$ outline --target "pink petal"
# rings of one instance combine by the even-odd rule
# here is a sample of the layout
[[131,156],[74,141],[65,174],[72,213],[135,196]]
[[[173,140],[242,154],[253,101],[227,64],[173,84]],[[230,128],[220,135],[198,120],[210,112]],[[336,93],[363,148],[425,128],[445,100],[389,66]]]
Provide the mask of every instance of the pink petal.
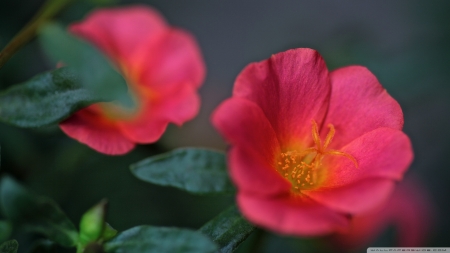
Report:
[[233,96],[247,99],[256,103],[262,110],[273,127],[282,146],[288,145],[294,140],[307,147],[312,142],[311,133],[311,120],[314,119],[320,124],[327,110],[330,93],[330,85],[327,68],[324,61],[317,51],[310,49],[294,49],[274,55],[269,59],[261,62],[248,65],[239,75],[235,83]]
[[178,29],[168,29],[157,43],[147,47],[147,49],[142,51],[133,64],[136,74],[136,81],[138,85],[146,86],[159,93],[185,85],[189,85],[198,88],[203,82],[205,75],[205,67],[202,56],[195,40],[190,34]]
[[283,194],[290,194],[291,184],[282,177],[275,169],[265,162],[255,150],[235,147],[233,147],[228,153],[228,159],[230,175],[238,190],[247,194],[251,194],[255,196],[264,196],[266,197]]
[[394,180],[379,178],[375,178],[371,179],[366,179],[347,185],[341,187],[304,191],[301,192],[314,200],[330,208],[341,212],[353,214],[361,213],[371,209],[386,200],[390,196],[395,185]]
[[342,151],[352,155],[358,162],[360,168],[356,168],[352,161],[346,157],[338,156],[325,156],[323,167],[328,176],[322,186],[325,188],[332,187],[338,187],[354,183],[367,178],[382,178],[394,180],[400,180],[412,161],[413,157],[412,147],[409,139],[402,131],[389,128],[379,128],[363,135],[342,148]]
[[[380,84],[377,79],[367,68],[359,66],[351,66],[338,69],[330,73],[332,90],[330,102],[330,107],[325,122],[325,126],[330,123],[335,126],[336,133],[330,146],[332,148],[339,148],[347,144],[362,135],[366,133],[381,127],[386,127],[401,130],[403,125],[403,114],[399,105],[386,91]],[[329,131],[324,128],[323,132]]]
[[215,127],[227,141],[236,146],[255,150],[262,158],[268,164],[272,166],[274,163],[274,159],[280,154],[280,146],[276,137],[274,130],[261,109],[254,103],[248,100],[240,98],[232,98],[223,102],[212,114],[212,122]]
[[108,55],[117,63],[121,63],[121,61],[131,61],[131,59],[141,48],[145,48],[155,40],[159,39],[159,34],[168,29],[162,16],[155,10],[142,5],[138,6],[112,8],[93,11],[84,21],[70,25],[69,31],[94,44]]
[[248,220],[257,225],[282,234],[301,236],[315,236],[342,230],[346,228],[349,224],[349,218],[342,214],[329,209],[306,198],[300,198],[296,199],[287,195],[276,198],[259,198],[253,195],[243,193],[239,193],[237,197],[237,202],[241,212]]
[[222,103],[214,112],[212,118],[213,124],[226,139],[233,144],[233,148],[229,152],[229,159],[230,174],[238,189],[259,194],[277,194],[290,191],[290,184],[285,180],[281,176],[274,168],[275,157],[280,153],[280,148],[274,132],[270,124],[260,108],[252,102],[241,98],[231,98]]
[[124,135],[134,142],[139,143],[152,143],[157,141],[162,135],[170,122],[180,125],[196,116],[200,106],[200,99],[195,88],[189,85],[185,85],[152,99],[146,98],[142,99],[143,104],[138,116],[131,121],[118,121],[117,124]]
[[134,148],[135,144],[126,138],[113,122],[108,121],[93,110],[87,108],[79,111],[72,115],[71,117],[60,123],[61,130],[71,137],[99,152],[111,155],[120,155],[128,152]]

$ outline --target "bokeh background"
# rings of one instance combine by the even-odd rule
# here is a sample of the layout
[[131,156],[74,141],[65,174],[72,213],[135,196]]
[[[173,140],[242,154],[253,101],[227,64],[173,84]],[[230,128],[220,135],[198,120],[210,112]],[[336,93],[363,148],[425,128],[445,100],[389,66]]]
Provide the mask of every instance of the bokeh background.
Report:
[[[391,95],[398,100],[404,112],[405,120],[404,131],[411,137],[416,158],[406,176],[420,180],[426,190],[433,209],[434,225],[424,246],[450,247],[450,46],[450,2],[445,0],[425,1],[414,0],[382,1],[361,0],[357,1],[343,0],[293,1],[248,0],[206,1],[202,0],[140,1],[115,1],[114,5],[147,4],[159,10],[172,25],[189,30],[198,39],[207,67],[207,79],[200,90],[202,101],[201,111],[197,118],[181,127],[170,126],[161,140],[156,144],[141,146],[125,156],[112,157],[99,154],[65,136],[57,126],[35,129],[21,129],[0,123],[1,174],[11,174],[36,193],[54,198],[76,225],[84,212],[103,198],[109,199],[108,222],[120,231],[141,224],[198,228],[233,202],[233,196],[194,196],[178,190],[143,183],[130,174],[129,165],[149,156],[183,146],[211,147],[225,150],[226,145],[210,124],[209,115],[221,101],[230,96],[234,79],[248,63],[265,59],[276,53],[292,48],[307,47],[318,49],[331,69],[354,64],[367,66],[377,77]],[[36,41],[32,41],[13,57],[0,71],[0,88],[3,89],[26,80],[39,73],[53,68]],[[1,49],[26,24],[43,2],[38,0],[0,0],[0,45]],[[238,252],[306,252],[317,247],[318,241],[281,236],[258,230],[243,244]],[[56,19],[64,25],[81,19],[100,3],[109,1],[84,0],[75,3],[61,13]],[[393,226],[384,231],[370,246],[395,246],[397,234]],[[36,237],[18,232],[14,235],[21,245],[20,252],[25,252]]]

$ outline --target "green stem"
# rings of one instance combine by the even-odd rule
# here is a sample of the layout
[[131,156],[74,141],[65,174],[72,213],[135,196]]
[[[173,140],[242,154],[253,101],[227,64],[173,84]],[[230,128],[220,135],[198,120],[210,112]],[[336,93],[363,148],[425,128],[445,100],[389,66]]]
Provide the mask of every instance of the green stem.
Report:
[[83,253],[84,251],[84,247],[79,245],[78,244],[76,253]]
[[30,40],[35,36],[38,29],[42,24],[50,19],[54,16],[73,0],[47,0],[41,8],[28,24],[7,44],[0,53],[0,68],[23,46]]

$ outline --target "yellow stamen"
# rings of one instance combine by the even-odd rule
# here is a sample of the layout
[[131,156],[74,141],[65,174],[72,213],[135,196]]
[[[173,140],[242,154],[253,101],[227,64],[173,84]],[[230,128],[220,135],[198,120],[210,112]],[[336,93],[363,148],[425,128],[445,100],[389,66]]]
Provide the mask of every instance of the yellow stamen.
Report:
[[288,180],[292,183],[292,189],[295,193],[305,189],[312,189],[317,187],[323,179],[322,159],[327,155],[333,155],[346,157],[354,163],[356,168],[358,168],[358,162],[352,155],[338,150],[327,149],[333,139],[335,132],[335,127],[331,124],[328,125],[329,131],[324,141],[323,146],[320,138],[318,125],[315,120],[312,120],[312,136],[314,143],[314,147],[307,148],[301,151],[294,150],[281,153],[277,165],[278,171]]
[[316,147],[320,147],[322,146],[321,143],[320,136],[318,130],[318,126],[315,120],[312,120],[312,136],[315,143]]
[[326,156],[327,154],[330,155],[334,155],[343,156],[349,159],[354,163],[356,168],[358,168],[358,164],[355,158],[349,154],[341,151],[335,150],[329,150],[324,153]]
[[331,142],[333,138],[335,133],[335,129],[333,125],[331,124],[328,125],[328,126],[330,130],[329,131],[326,137],[325,142],[323,146],[324,149],[326,149]]
[[328,145],[330,144],[335,134],[335,129],[333,125],[331,124],[328,125],[329,129],[330,129],[326,137],[325,142],[323,146],[321,144],[320,137],[318,132],[318,128],[317,124],[315,120],[312,120],[312,134],[316,147],[310,148],[306,150],[313,150],[317,152],[317,154],[314,160],[319,163],[320,163],[324,156],[327,155],[335,155],[347,157],[349,159],[355,164],[356,168],[358,168],[358,164],[355,158],[349,154],[341,151],[335,150],[327,150]]

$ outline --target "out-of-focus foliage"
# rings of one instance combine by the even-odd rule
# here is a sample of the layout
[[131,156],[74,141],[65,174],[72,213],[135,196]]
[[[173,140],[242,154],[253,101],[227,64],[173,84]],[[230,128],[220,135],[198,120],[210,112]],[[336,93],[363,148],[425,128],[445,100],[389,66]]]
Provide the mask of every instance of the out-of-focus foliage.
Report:
[[29,252],[32,253],[56,253],[58,252],[58,248],[57,248],[55,243],[49,240],[45,239],[34,241],[31,247]]
[[[125,252],[129,253],[138,252],[178,252],[182,253],[199,252],[209,253],[217,251],[217,246],[206,236],[200,232],[184,229],[146,226],[138,226],[122,232],[118,234],[109,224],[105,223],[106,207],[107,202],[104,200],[90,209],[81,217],[79,234],[74,226],[59,207],[51,199],[40,196],[34,196],[16,182],[11,177],[3,177],[0,183],[0,201],[2,213],[11,221],[28,232],[40,233],[50,240],[37,241],[33,247],[33,252],[45,251],[54,249],[52,241],[66,247],[77,247],[77,252],[103,252],[103,248],[107,252]],[[4,243],[0,246],[1,252],[16,252],[18,246],[17,241],[11,240]]]
[[12,231],[12,224],[10,222],[5,220],[1,220],[0,223],[0,242],[2,242],[8,239]]
[[118,234],[115,238],[105,244],[105,251],[109,253],[135,253],[146,252],[150,253],[173,252],[196,253],[209,253],[216,252],[217,246],[213,243],[204,235],[198,232],[185,229],[175,228],[154,227],[150,226],[139,226],[127,230]]
[[3,242],[0,246],[0,252],[3,253],[17,253],[18,247],[19,246],[17,241],[15,240],[8,240],[10,241]]
[[115,4],[119,1],[117,0],[83,0],[86,2],[94,4],[95,5],[102,6],[106,5],[104,6]]
[[8,177],[4,177],[0,183],[0,201],[2,213],[17,225],[23,226],[26,230],[42,234],[48,238],[64,246],[74,246],[78,240],[78,235],[75,227],[72,223],[54,201],[44,197],[34,196],[26,191],[26,190],[12,179]]

